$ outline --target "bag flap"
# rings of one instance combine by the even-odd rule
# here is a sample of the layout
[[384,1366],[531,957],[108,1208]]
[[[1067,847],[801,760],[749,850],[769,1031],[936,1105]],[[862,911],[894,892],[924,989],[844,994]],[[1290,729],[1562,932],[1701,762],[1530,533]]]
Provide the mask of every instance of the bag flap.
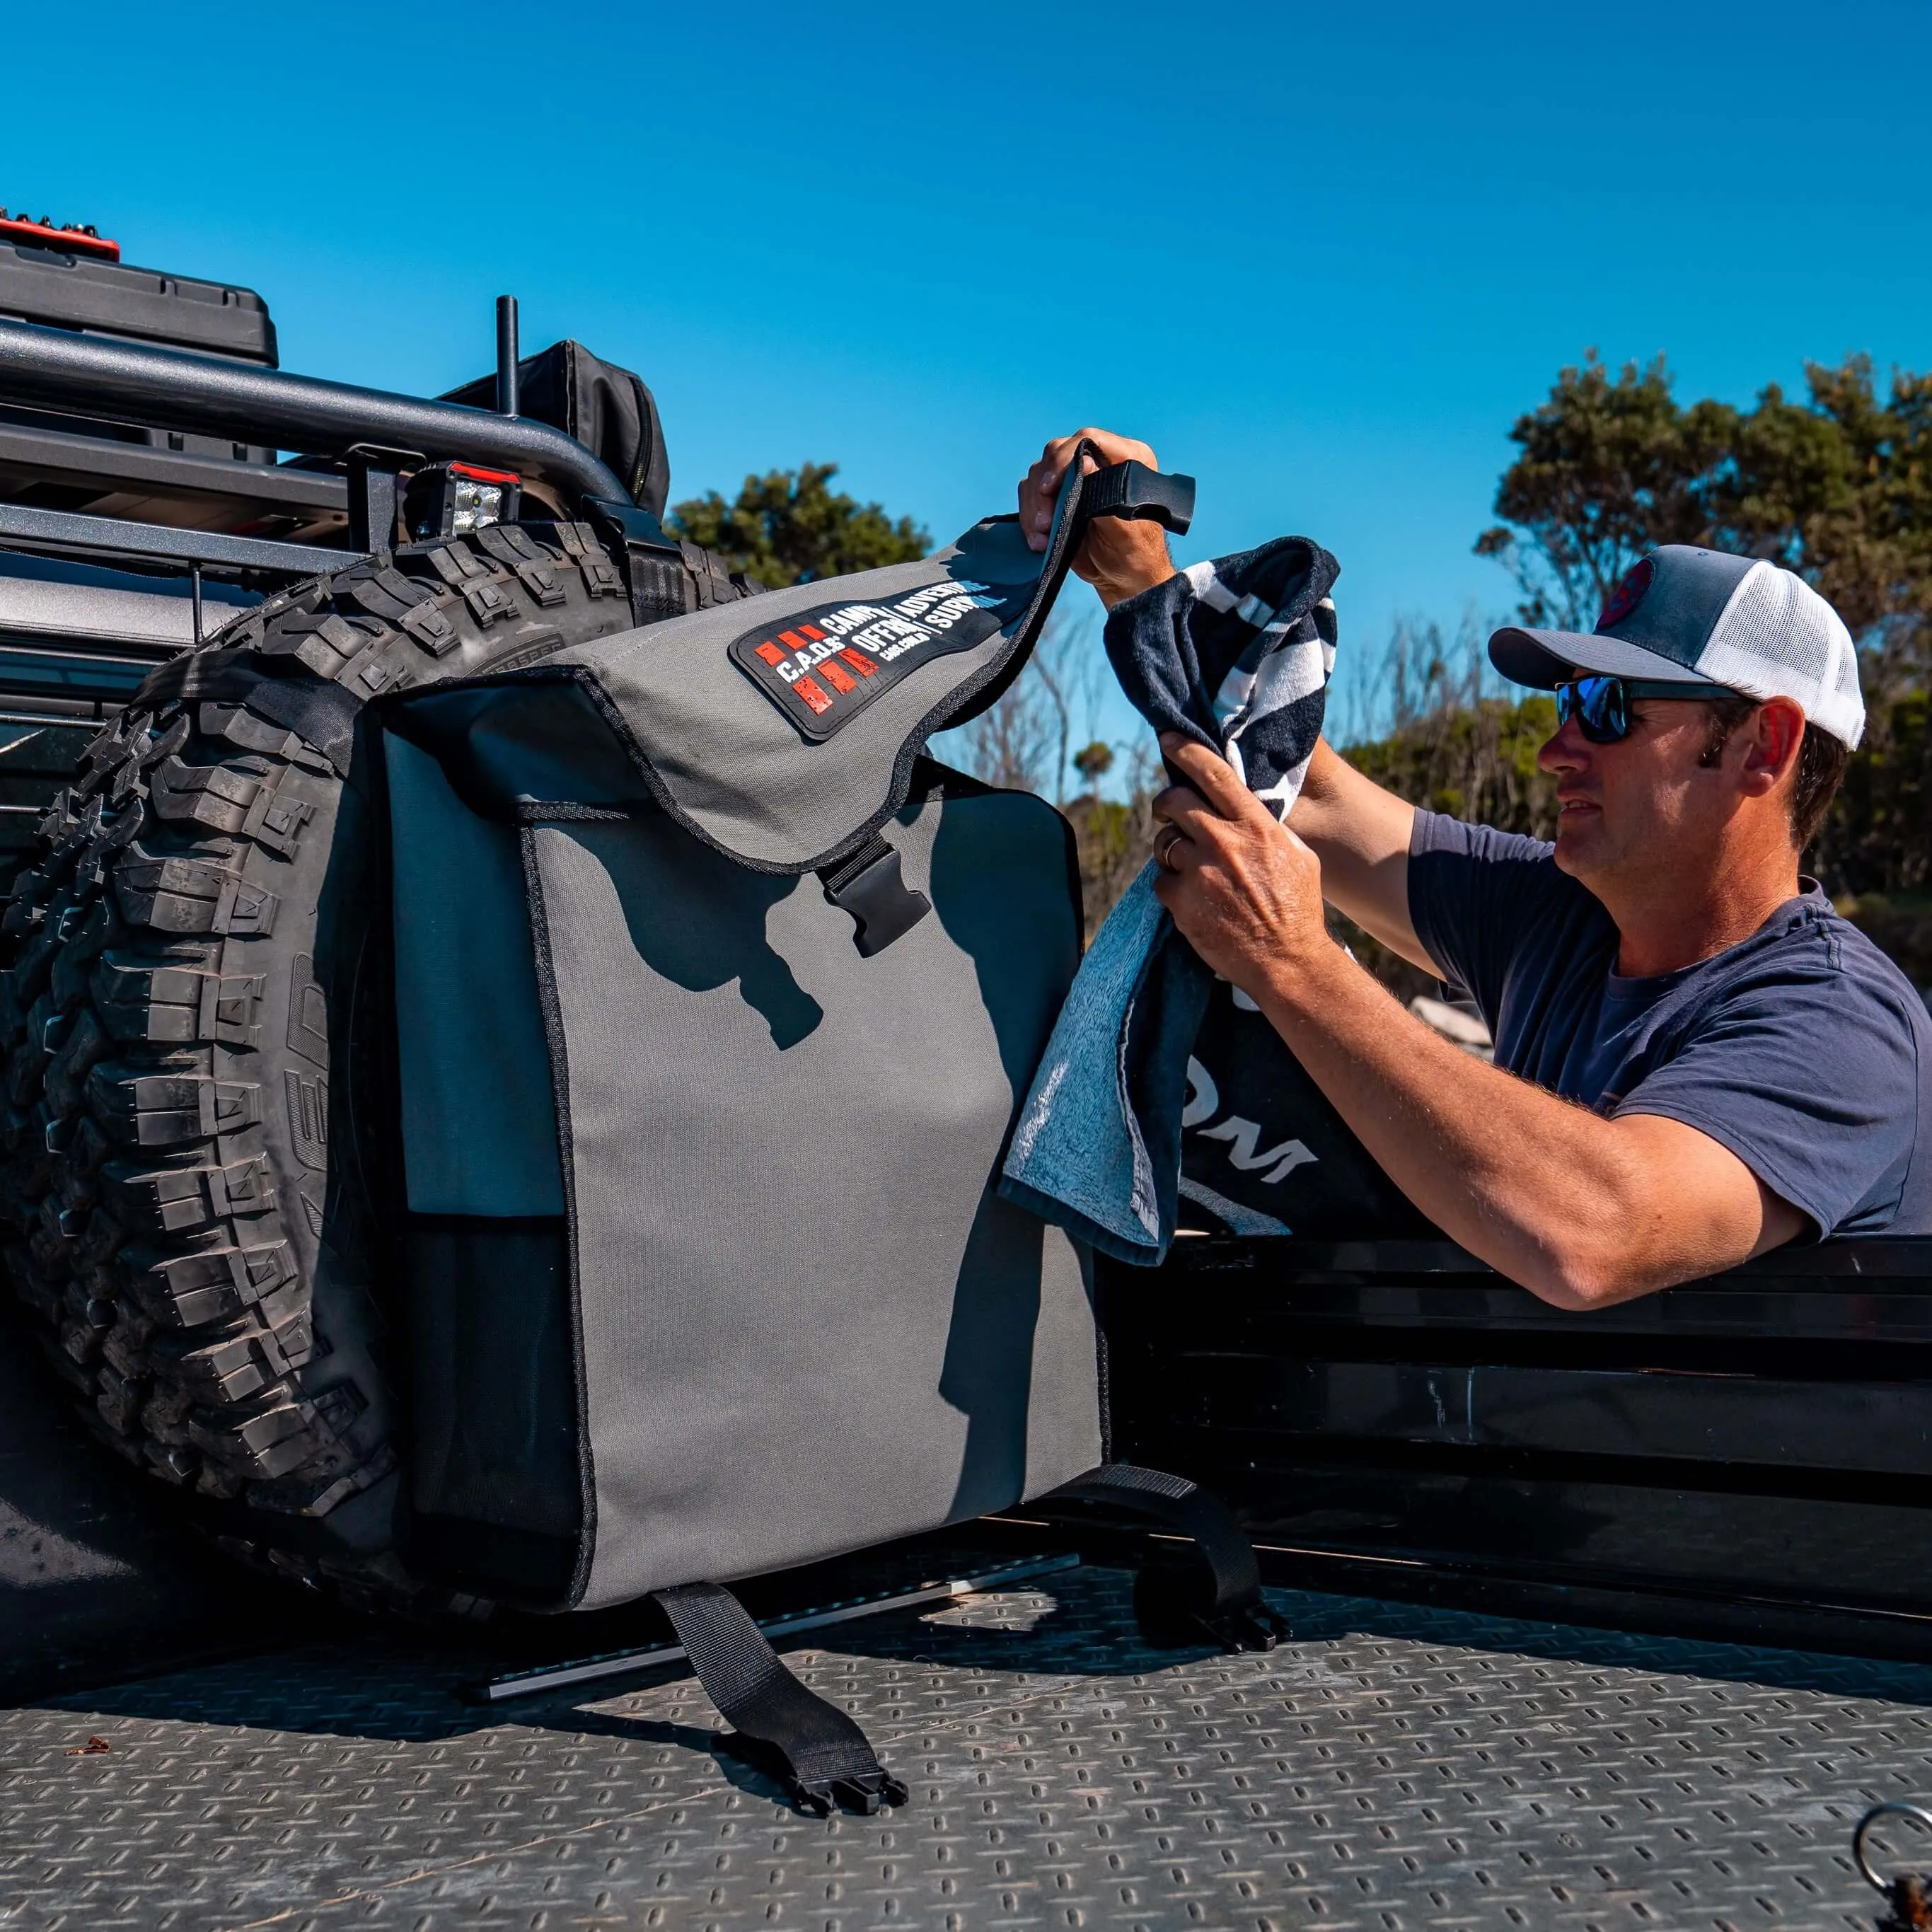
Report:
[[[933,732],[977,714],[995,701],[1024,665],[1091,514],[1153,515],[1185,528],[1176,484],[1127,464],[1083,475],[1078,458],[1067,470],[1046,550],[1030,550],[1016,516],[987,518],[932,558],[766,593],[562,651],[540,666],[414,693],[391,706],[391,727],[434,753],[472,810],[525,820],[628,812],[647,798],[702,841],[756,871],[795,874],[828,867],[861,847],[905,802],[914,760]],[[1130,471],[1154,488],[1136,493]]]

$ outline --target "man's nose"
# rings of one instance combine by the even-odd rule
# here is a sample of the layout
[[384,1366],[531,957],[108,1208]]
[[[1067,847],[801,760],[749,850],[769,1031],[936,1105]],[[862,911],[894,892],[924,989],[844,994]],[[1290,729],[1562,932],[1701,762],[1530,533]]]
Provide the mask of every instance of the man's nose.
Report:
[[1556,774],[1583,769],[1589,762],[1592,748],[1582,734],[1578,721],[1574,716],[1560,724],[1556,733],[1541,746],[1536,757],[1538,768],[1546,773]]

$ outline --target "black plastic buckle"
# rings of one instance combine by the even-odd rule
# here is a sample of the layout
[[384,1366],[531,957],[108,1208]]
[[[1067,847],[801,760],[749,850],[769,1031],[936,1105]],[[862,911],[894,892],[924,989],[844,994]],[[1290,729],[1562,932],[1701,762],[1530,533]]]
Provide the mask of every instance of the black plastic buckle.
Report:
[[586,499],[583,506],[593,525],[608,541],[623,548],[655,550],[682,562],[682,554],[679,544],[665,533],[658,519],[647,510],[614,500]]
[[875,1774],[862,1774],[825,1780],[788,1780],[794,1797],[806,1808],[820,1817],[829,1816],[836,1808],[862,1816],[874,1816],[886,1808],[903,1805],[909,1794],[904,1784],[883,1769]]
[[854,944],[861,957],[873,957],[917,924],[932,909],[929,899],[903,882],[900,853],[876,834],[844,861],[818,872],[827,902],[852,917],[855,924]]
[[800,1775],[782,1749],[768,1741],[736,1731],[716,1734],[716,1748],[781,1784],[793,1802],[802,1810],[822,1819],[839,1810],[869,1817],[908,1802],[908,1788],[882,1766],[827,1777]]
[[1196,484],[1192,476],[1157,472],[1131,458],[1099,470],[1084,479],[1077,514],[1082,523],[1103,515],[1126,520],[1153,520],[1172,533],[1184,535],[1190,526],[1196,503]]

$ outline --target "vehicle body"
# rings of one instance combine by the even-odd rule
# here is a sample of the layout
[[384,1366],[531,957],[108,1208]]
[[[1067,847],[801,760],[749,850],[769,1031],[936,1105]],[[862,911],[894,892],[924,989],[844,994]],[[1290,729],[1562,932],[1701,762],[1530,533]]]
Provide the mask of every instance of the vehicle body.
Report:
[[[482,1676],[648,1640],[649,1611],[413,1635],[358,1626],[197,1544],[161,1490],[103,1457],[10,1351],[0,1582],[9,1656],[12,1922],[250,1923],[300,1909],[316,1924],[391,1907],[415,1923],[764,1922],[1006,1924],[1594,1924],[1641,1910],[1672,1924],[1869,1922],[1844,1847],[1866,1803],[1932,1784],[1932,1600],[1924,1552],[1932,1453],[1932,1242],[1867,1238],[1775,1253],[1732,1274],[1587,1316],[1553,1311],[1448,1245],[1379,1240],[1180,1241],[1160,1270],[1102,1264],[1097,1282],[1120,1453],[1194,1477],[1238,1505],[1296,1634],[1270,1658],[1148,1652],[1125,1623],[1055,1629],[1054,1603],[1120,1598],[1106,1558],[1143,1534],[1098,1515],[988,1521],[880,1559],[898,1576],[1078,1547],[1091,1562],[1053,1582],[856,1624],[808,1658],[924,1777],[907,1814],[830,1827],[792,1816],[756,1775],[700,1750],[712,1720],[674,1669],[616,1695],[554,1694],[527,1723],[469,1711],[457,1694]],[[280,376],[267,309],[250,292],[134,271],[44,229],[0,223],[0,845],[23,862],[55,793],[152,671],[277,591],[354,563],[394,516],[398,475],[440,461],[509,474],[544,514],[604,503],[613,554],[651,537],[597,456],[542,423]],[[793,1613],[874,1588],[879,1569],[773,1579],[764,1607]]]

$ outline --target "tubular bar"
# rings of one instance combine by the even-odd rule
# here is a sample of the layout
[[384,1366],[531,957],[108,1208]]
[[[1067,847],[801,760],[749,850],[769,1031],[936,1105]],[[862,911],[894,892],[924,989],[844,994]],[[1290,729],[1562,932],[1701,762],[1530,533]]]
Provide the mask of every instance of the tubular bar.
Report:
[[0,502],[0,548],[11,542],[25,548],[85,556],[149,560],[179,566],[187,564],[281,573],[292,577],[310,576],[343,569],[362,560],[363,553],[168,526],[147,524],[86,514]]
[[515,296],[506,295],[496,298],[496,309],[497,356],[496,411],[502,416],[512,419],[518,416],[519,406],[519,330],[518,302]]
[[[760,1621],[759,1628],[769,1638],[805,1632],[909,1606],[968,1596],[1077,1568],[1082,1560],[1078,1552],[1063,1552],[1002,1566],[964,1578],[938,1580],[812,1610],[797,1615]],[[684,1646],[674,1644],[603,1654],[505,1675],[466,1688],[464,1695],[468,1702],[487,1705],[568,1688],[578,1684],[638,1672],[685,1656]]]
[[124,420],[321,456],[344,457],[358,444],[418,451],[429,460],[467,460],[542,480],[573,499],[632,500],[612,472],[593,454],[562,431],[531,419],[290,374],[283,371],[0,320],[0,400],[108,420]]

